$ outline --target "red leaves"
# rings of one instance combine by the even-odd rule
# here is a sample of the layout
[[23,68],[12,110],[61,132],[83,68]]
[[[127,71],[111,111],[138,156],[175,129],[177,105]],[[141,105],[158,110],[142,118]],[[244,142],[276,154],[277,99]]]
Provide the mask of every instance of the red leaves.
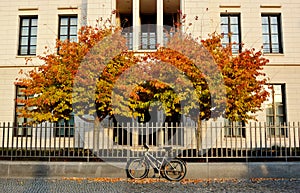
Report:
[[[44,64],[26,73],[26,77],[17,80],[16,85],[25,86],[24,92],[28,98],[23,101],[25,105],[20,111],[21,112],[20,116],[31,118],[34,122],[51,121],[57,121],[58,119],[68,117],[70,112],[72,111],[72,106],[73,102],[72,97],[74,79],[81,63],[89,51],[100,41],[105,37],[112,34],[113,32],[117,33],[117,28],[107,27],[99,27],[83,26],[79,31],[78,35],[79,42],[71,42],[67,40],[63,41],[57,40],[54,52],[47,48],[44,56],[37,56],[40,60],[44,61]],[[88,82],[82,79],[82,87],[88,86]],[[94,68],[95,63],[91,62],[90,69]],[[30,58],[26,59],[26,63],[30,61]],[[100,58],[90,58],[96,60]],[[84,98],[83,101],[87,101]]]
[[[267,81],[265,74],[261,71],[268,60],[262,57],[262,53],[253,49],[246,49],[236,55],[232,55],[231,46],[223,47],[221,43],[222,36],[214,33],[200,43],[189,35],[179,33],[174,35],[166,48],[161,47],[155,52],[138,58],[132,53],[127,51],[123,45],[125,40],[118,32],[118,28],[108,25],[111,27],[96,26],[98,27],[84,26],[78,32],[78,42],[61,41],[57,40],[56,48],[60,51],[51,53],[48,49],[46,56],[38,56],[45,63],[36,69],[27,72],[26,78],[18,79],[16,84],[27,87],[24,92],[27,96],[36,95],[24,101],[25,105],[21,115],[29,117],[39,121],[55,121],[60,118],[64,117],[72,111],[72,103],[82,109],[97,101],[97,109],[102,115],[112,114],[111,100],[113,91],[117,82],[122,75],[128,73],[127,82],[122,82],[117,89],[128,94],[129,99],[123,96],[118,97],[122,108],[130,106],[132,110],[144,107],[149,107],[149,103],[160,99],[168,111],[174,110],[179,102],[188,98],[193,102],[186,109],[200,108],[204,119],[210,118],[211,104],[212,98],[221,92],[216,85],[224,84],[227,98],[217,98],[216,103],[217,108],[223,105],[226,99],[226,117],[235,121],[239,119],[245,120],[252,117],[247,112],[256,112],[268,95],[263,86]],[[81,91],[86,91],[81,97],[81,101],[76,101],[72,95],[76,73],[81,73],[77,80]],[[137,80],[137,76],[145,78],[145,83],[138,83],[134,89],[128,85]],[[112,36],[115,41],[97,46],[100,41]],[[194,88],[197,94],[196,100],[187,94]],[[170,75],[177,70],[186,80],[178,76],[174,78]],[[182,91],[189,81],[192,86],[189,91]],[[178,93],[172,92],[173,86],[179,86],[180,98]],[[83,71],[78,72],[82,62],[86,62]],[[179,10],[183,23],[187,16]],[[220,76],[210,76],[215,71],[220,71]],[[125,52],[115,54],[116,47]],[[85,88],[92,88],[92,92],[87,92]],[[36,111],[31,111],[32,107],[36,107]],[[52,118],[48,112],[54,113]],[[144,93],[144,98],[138,93]],[[194,20],[199,20],[197,15]],[[94,81],[97,89],[95,93],[95,88]],[[131,100],[130,104],[125,102]],[[178,26],[183,24],[178,22]],[[214,83],[209,85],[209,81]],[[161,79],[156,80],[157,76]],[[220,110],[219,114],[224,113]],[[29,57],[26,62],[30,61]]]
[[255,118],[247,113],[251,112],[255,112],[260,110],[261,104],[265,101],[268,94],[262,85],[266,85],[267,79],[262,71],[261,71],[268,62],[268,60],[262,57],[261,51],[255,52],[254,48],[250,49],[246,49],[242,51],[236,55],[231,55],[231,44],[224,48],[221,44],[221,36],[213,34],[210,38],[202,41],[203,44],[211,53],[222,72],[224,79],[225,84],[227,88],[227,97],[228,95],[227,105],[226,116],[233,121],[244,120]]

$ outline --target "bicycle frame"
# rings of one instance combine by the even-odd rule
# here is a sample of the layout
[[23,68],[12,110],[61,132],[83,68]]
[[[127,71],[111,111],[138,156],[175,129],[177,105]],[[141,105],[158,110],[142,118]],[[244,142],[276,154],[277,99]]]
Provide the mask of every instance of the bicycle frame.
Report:
[[152,168],[157,169],[155,170],[159,171],[161,170],[164,163],[167,159],[167,158],[166,154],[162,159],[161,161],[155,157],[149,152],[147,152],[149,151],[145,152],[144,157],[149,164],[150,164]]

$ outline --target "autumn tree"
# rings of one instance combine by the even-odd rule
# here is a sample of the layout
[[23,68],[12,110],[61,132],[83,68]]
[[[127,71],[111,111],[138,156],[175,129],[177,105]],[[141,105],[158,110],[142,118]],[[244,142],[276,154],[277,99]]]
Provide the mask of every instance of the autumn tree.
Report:
[[253,49],[244,49],[236,55],[231,54],[231,44],[224,48],[221,43],[222,36],[214,33],[209,38],[200,41],[193,38],[189,34],[176,32],[165,47],[160,46],[156,52],[137,57],[134,53],[126,50],[125,41],[118,28],[108,25],[108,27],[95,27],[85,26],[79,31],[78,42],[58,41],[56,47],[58,51],[53,53],[48,52],[43,56],[38,56],[44,64],[28,72],[26,77],[18,80],[17,84],[25,87],[25,94],[32,97],[21,101],[26,105],[20,110],[21,116],[30,118],[37,122],[49,121],[54,122],[60,119],[68,119],[70,113],[74,112],[79,116],[90,115],[100,121],[108,116],[113,117],[117,115],[136,118],[143,123],[148,121],[149,107],[154,103],[161,103],[162,107],[168,118],[167,122],[177,123],[181,115],[185,114],[197,122],[208,119],[222,116],[233,121],[245,121],[255,118],[254,113],[258,111],[268,94],[264,87],[267,80],[262,70],[268,60],[262,57],[262,53]]
[[250,119],[255,119],[255,112],[261,110],[262,103],[266,100],[268,93],[264,87],[267,82],[267,78],[262,71],[268,60],[262,56],[262,52],[254,49],[245,49],[233,55],[230,44],[225,47],[221,44],[222,36],[214,33],[208,38],[203,40],[199,43],[194,39],[189,36],[181,36],[177,39],[172,39],[167,48],[163,47],[156,52],[152,54],[152,57],[171,64],[183,71],[192,83],[198,95],[197,100],[198,106],[193,106],[200,109],[199,117],[193,117],[202,120],[222,116],[232,121],[246,121]]
[[[71,42],[67,40],[63,41],[57,40],[55,50],[57,51],[52,51],[48,47],[43,55],[37,57],[45,63],[25,73],[25,77],[17,79],[16,85],[24,87],[23,93],[28,97],[25,99],[18,99],[18,102],[24,103],[24,107],[19,110],[20,116],[28,118],[34,122],[42,122],[46,121],[55,122],[61,119],[68,120],[75,107],[79,116],[89,113],[95,115],[97,110],[88,107],[94,105],[96,100],[96,95],[100,93],[95,91],[95,87],[99,73],[99,63],[110,66],[118,66],[120,71],[122,66],[130,65],[133,55],[127,52],[123,52],[126,48],[124,43],[124,39],[120,34],[120,29],[106,23],[102,26],[83,26],[78,33],[78,42]],[[101,47],[97,46],[99,42],[102,42]],[[119,52],[109,53],[115,51],[117,47]],[[114,39],[112,46],[110,39]],[[88,61],[90,65],[85,65]],[[81,68],[89,68],[84,70]],[[106,53],[101,52],[104,50]]]
[[253,48],[248,49],[244,49],[234,56],[232,52],[230,43],[227,47],[223,47],[221,43],[222,35],[212,34],[210,38],[201,42],[205,47],[205,48],[211,52],[222,73],[226,90],[226,97],[227,99],[225,115],[229,120],[236,121],[246,121],[250,119],[255,119],[255,112],[261,110],[261,105],[267,98],[269,94],[265,89],[268,79],[263,71],[263,67],[270,61],[262,56],[261,50],[257,51]]

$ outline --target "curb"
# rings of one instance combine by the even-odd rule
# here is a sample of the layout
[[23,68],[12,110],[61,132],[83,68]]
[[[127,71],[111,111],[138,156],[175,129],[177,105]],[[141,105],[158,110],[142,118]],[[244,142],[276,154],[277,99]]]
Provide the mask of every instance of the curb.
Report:
[[[5,178],[61,178],[65,177],[94,178],[101,178],[105,177],[110,178],[127,178],[125,170],[126,163],[122,162],[37,162],[5,161],[0,161],[0,177]],[[243,163],[239,162],[213,163],[191,163],[187,162],[187,172],[186,179],[193,179],[226,178],[245,179],[256,178],[300,178],[300,162],[253,162]]]

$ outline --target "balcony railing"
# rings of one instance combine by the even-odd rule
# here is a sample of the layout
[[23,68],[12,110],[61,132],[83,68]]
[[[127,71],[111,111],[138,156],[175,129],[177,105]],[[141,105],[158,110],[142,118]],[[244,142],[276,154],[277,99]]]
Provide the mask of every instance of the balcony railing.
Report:
[[[153,50],[157,49],[157,35],[159,35],[155,32],[141,32],[138,39],[139,45],[137,46],[139,50]],[[126,45],[129,50],[133,50],[134,45],[133,44],[133,33],[131,32],[122,32],[123,35],[126,39]],[[163,33],[163,44],[165,45],[174,34],[173,32],[171,33]]]
[[[119,124],[115,127],[101,127],[97,128],[92,124],[84,124],[73,127],[65,126],[59,127],[55,127],[51,124],[43,124],[36,126],[30,126],[21,128],[24,132],[20,133],[13,124],[5,123],[0,123],[0,158],[12,160],[26,158],[31,158],[37,160],[44,159],[48,160],[69,159],[71,160],[76,159],[94,160],[103,159],[126,159],[130,157],[135,157],[142,154],[143,144],[148,143],[155,152],[159,155],[162,146],[173,146],[175,156],[190,159],[197,158],[197,160],[214,161],[227,159],[232,160],[249,160],[253,159],[257,160],[266,159],[279,160],[277,159],[291,160],[300,159],[300,122],[298,123],[292,123],[278,127],[273,127],[263,123],[251,123],[246,126],[230,127],[217,123],[205,123],[199,128],[194,124],[189,124],[177,126],[169,126],[161,124],[135,124],[129,123],[123,124]],[[285,133],[282,135],[274,135],[274,130],[278,130]]]

